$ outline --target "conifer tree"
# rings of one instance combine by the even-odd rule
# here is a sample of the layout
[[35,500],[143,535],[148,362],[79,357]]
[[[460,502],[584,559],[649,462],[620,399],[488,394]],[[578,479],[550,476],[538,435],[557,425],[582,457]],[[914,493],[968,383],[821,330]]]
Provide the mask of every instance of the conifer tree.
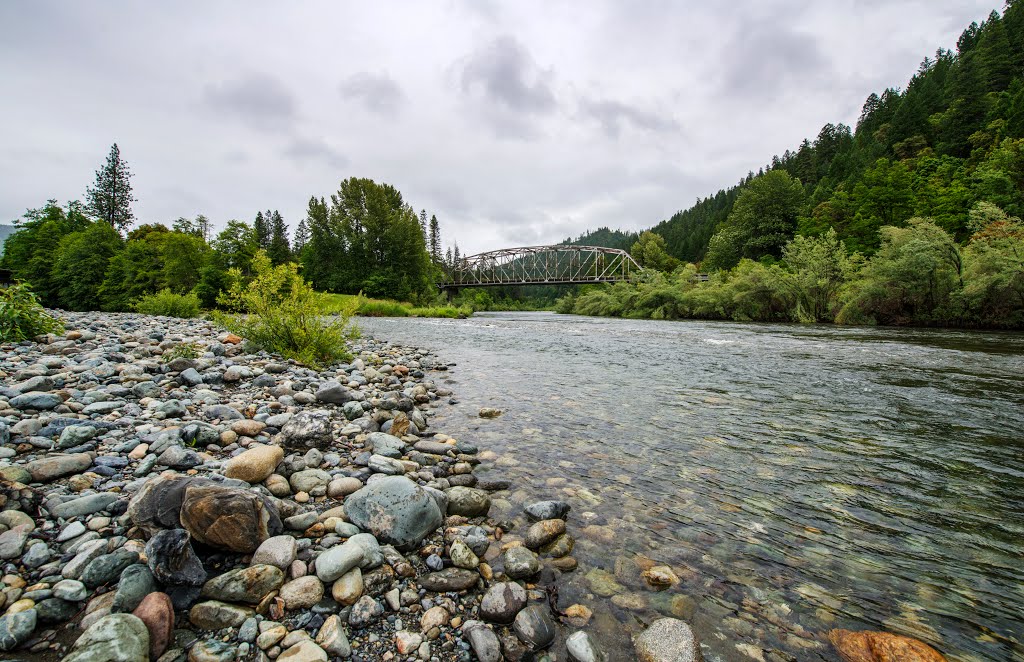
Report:
[[135,220],[130,204],[135,201],[130,183],[131,173],[126,162],[121,158],[118,145],[113,143],[106,164],[96,172],[95,185],[87,188],[87,209],[94,216],[108,223],[119,232],[126,231]]
[[303,248],[309,242],[309,230],[307,220],[303,217],[299,222],[294,233],[292,243],[292,249],[296,256],[300,254]]
[[429,240],[428,244],[432,259],[437,264],[442,264],[441,242],[439,224],[436,215],[432,215],[429,224]]
[[273,265],[283,264],[289,261],[291,257],[291,249],[289,243],[287,231],[287,226],[278,210],[274,210],[270,215],[271,236],[267,251]]
[[258,212],[255,219],[253,228],[255,233],[258,247],[265,250],[269,248],[271,236],[271,214],[268,209],[266,216],[262,211]]

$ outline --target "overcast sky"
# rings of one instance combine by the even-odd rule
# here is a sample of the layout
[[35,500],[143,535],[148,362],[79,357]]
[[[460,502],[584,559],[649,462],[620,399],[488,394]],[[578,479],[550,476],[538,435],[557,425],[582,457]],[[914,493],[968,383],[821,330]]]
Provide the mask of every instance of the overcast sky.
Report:
[[231,218],[251,221],[258,209],[280,209],[292,229],[304,215],[309,196],[329,196],[343,179],[354,175],[394,184],[415,208],[438,215],[445,244],[457,241],[464,253],[558,241],[596,227],[645,229],[740,178],[832,121],[853,124],[868,93],[905,84],[922,59],[940,47],[952,48],[962,28],[1002,5],[1001,0],[738,0],[730,2],[642,0],[380,2],[152,2],[3,0],[0,4],[0,221],[8,222],[49,199],[81,198],[114,141],[131,167],[139,222],[163,222],[204,213],[220,228]]

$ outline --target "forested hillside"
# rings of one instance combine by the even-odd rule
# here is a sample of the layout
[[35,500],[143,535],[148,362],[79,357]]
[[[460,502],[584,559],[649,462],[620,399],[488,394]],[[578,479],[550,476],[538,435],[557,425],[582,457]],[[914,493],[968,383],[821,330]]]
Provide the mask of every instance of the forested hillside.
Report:
[[[903,91],[893,88],[868,96],[854,131],[842,124],[824,126],[815,139],[772,159],[768,167],[653,228],[653,233],[642,233],[630,252],[649,270],[640,282],[588,289],[562,298],[557,307],[564,312],[637,317],[930,325],[1017,328],[1024,326],[1024,160],[1024,0],[1012,0],[1001,15],[994,10],[983,23],[970,25],[959,38],[955,52],[942,49],[924,61]],[[614,234],[604,229],[579,241],[588,242]],[[698,270],[712,273],[706,284],[693,278]]]
[[[939,49],[934,56],[925,58],[904,89],[892,88],[868,96],[854,130],[843,124],[827,124],[812,138],[776,157],[759,173],[749,173],[737,185],[701,200],[651,229],[665,239],[668,253],[686,263],[703,261],[717,231],[720,235],[704,269],[734,266],[740,258],[780,257],[782,246],[796,234],[815,236],[833,227],[848,249],[870,255],[880,246],[879,228],[886,225],[901,226],[914,216],[930,218],[961,242],[969,238],[968,213],[977,202],[990,202],[1012,216],[1024,215],[1024,1],[1010,0],[1001,15],[995,11],[981,24],[973,23],[961,35],[954,50]],[[800,191],[776,189],[781,196],[763,201],[773,209],[757,208],[747,220],[731,217],[737,197],[762,174],[779,170],[799,181]],[[623,247],[618,238],[627,234],[603,228],[571,242]]]

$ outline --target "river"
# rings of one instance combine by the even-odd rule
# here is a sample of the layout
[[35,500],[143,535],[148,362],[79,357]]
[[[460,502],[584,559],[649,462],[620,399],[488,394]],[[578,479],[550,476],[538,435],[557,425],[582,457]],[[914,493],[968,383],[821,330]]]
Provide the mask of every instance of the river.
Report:
[[[362,319],[362,332],[400,344],[425,348],[456,365],[437,379],[454,390],[459,403],[439,408],[434,428],[494,452],[478,471],[513,478],[515,488],[496,499],[491,516],[521,517],[523,502],[564,497],[573,505],[568,522],[580,568],[560,578],[559,604],[586,603],[595,613],[589,629],[617,660],[632,658],[628,636],[662,614],[689,619],[710,660],[837,660],[826,636],[831,628],[886,630],[923,639],[954,660],[1024,660],[1024,334],[698,322],[639,321],[536,313],[489,313],[463,320]],[[638,575],[649,560],[672,567],[682,582],[665,592],[650,592]],[[489,421],[475,416],[481,406],[501,408],[504,415]]]

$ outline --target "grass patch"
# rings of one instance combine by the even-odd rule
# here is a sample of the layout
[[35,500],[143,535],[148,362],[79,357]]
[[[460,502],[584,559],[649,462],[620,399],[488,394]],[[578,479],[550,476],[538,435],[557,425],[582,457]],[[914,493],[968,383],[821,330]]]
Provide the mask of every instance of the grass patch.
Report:
[[471,316],[473,312],[469,306],[441,306],[437,307],[419,307],[410,309],[410,315],[418,317],[443,318],[459,319]]
[[416,307],[410,303],[391,300],[370,298],[359,295],[329,294],[324,294],[325,305],[327,312],[350,310],[354,309],[356,315],[367,317],[420,317],[443,318],[464,318],[472,315],[472,308],[466,305],[460,306],[438,306]]

